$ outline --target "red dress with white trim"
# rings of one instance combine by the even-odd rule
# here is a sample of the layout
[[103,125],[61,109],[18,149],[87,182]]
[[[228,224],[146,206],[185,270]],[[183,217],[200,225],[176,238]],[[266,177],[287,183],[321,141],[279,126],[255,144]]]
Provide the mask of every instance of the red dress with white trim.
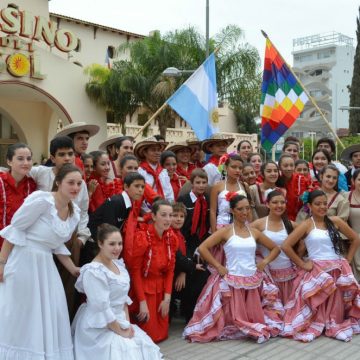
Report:
[[150,225],[147,230],[137,232],[134,241],[133,258],[129,265],[132,287],[130,296],[134,302],[129,309],[134,321],[139,311],[139,302],[146,300],[149,311],[149,321],[136,324],[147,333],[151,337],[154,342],[159,342],[168,338],[168,331],[169,321],[168,316],[162,317],[158,310],[161,302],[163,301],[165,293],[172,294],[172,287],[175,263],[175,254],[178,247],[177,238],[171,229],[164,232],[161,238],[157,234],[154,225]]
[[277,336],[282,328],[283,324],[279,314],[283,313],[283,307],[278,296],[279,290],[273,283],[267,282],[263,272],[257,271],[255,258],[256,242],[249,229],[249,237],[243,238],[235,234],[233,229],[233,234],[223,246],[228,273],[222,279],[216,271],[209,277],[207,283],[198,299],[193,316],[184,331],[184,337],[193,342],[207,342],[215,340],[224,340],[237,339],[249,337],[257,340],[259,344],[272,337]]
[[[15,180],[9,172],[2,172],[0,175],[0,230],[4,228],[11,223],[11,220],[14,214],[23,203],[26,197],[30,194],[36,190],[36,184],[34,180],[30,177],[25,176],[16,186]],[[0,237],[0,250],[3,242],[3,237]]]
[[98,183],[98,185],[90,198],[89,205],[89,213],[94,211],[105,202],[106,199],[114,195],[120,194],[122,191],[122,182],[116,178],[106,183],[96,174],[92,174],[87,181],[88,183],[92,180],[96,180]]
[[349,342],[354,334],[360,333],[360,288],[346,259],[335,253],[333,244],[327,230],[317,228],[313,220],[314,227],[305,239],[309,259],[313,261],[313,269],[309,271],[299,269],[298,275],[294,281],[292,294],[289,301],[285,306],[284,328],[280,335],[305,342],[309,342],[320,336],[325,331],[326,336]]

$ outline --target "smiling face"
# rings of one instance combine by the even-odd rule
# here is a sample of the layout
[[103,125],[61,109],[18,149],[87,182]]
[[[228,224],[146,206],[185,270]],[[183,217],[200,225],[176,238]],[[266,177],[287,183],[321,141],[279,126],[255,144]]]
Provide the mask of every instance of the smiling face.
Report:
[[178,162],[186,165],[190,162],[191,154],[191,149],[186,147],[184,147],[176,152],[176,157]]
[[328,160],[325,154],[321,151],[319,152],[318,152],[313,156],[313,160],[312,160],[314,168],[318,171],[319,171],[327,165],[329,164]]
[[294,159],[290,157],[284,157],[279,163],[279,167],[282,173],[285,178],[290,179],[292,176],[294,172],[295,166]]
[[234,208],[230,210],[233,215],[235,220],[241,223],[246,223],[246,222],[248,219],[251,209],[249,202],[246,198],[241,200],[236,203]]
[[295,171],[296,173],[303,174],[301,175],[308,176],[309,174],[309,168],[306,164],[302,163],[301,163],[297,165],[296,164]]
[[109,156],[106,154],[102,154],[97,160],[95,165],[94,170],[98,176],[99,176],[104,179],[108,178],[108,177],[110,170],[110,163]]
[[334,189],[337,184],[338,180],[338,172],[334,169],[330,169],[328,167],[322,175],[320,175],[321,187],[324,191],[328,192]]
[[238,153],[241,158],[245,161],[246,161],[249,155],[252,151],[252,147],[250,143],[246,141],[242,142],[239,148]]
[[268,203],[267,201],[267,207],[269,208],[270,214],[276,215],[277,216],[281,216],[286,210],[286,201],[284,196],[282,195],[278,195],[272,197]]
[[271,184],[275,184],[279,177],[279,171],[277,165],[273,163],[269,163],[265,165],[263,177],[264,175],[264,181]]
[[196,196],[204,194],[208,184],[208,181],[204,178],[197,176],[196,176],[193,181],[192,184],[192,190],[193,192]]
[[100,251],[100,255],[104,258],[108,260],[114,260],[118,259],[122,251],[123,247],[123,243],[121,235],[119,231],[115,231],[107,235],[103,242],[98,243]]
[[297,145],[293,144],[288,144],[284,149],[284,153],[286,153],[292,156],[295,162],[296,161],[299,159],[299,149]]
[[214,156],[220,157],[225,154],[227,149],[228,145],[226,141],[220,141],[214,143],[209,146],[209,149]]
[[167,171],[170,178],[173,176],[176,171],[177,165],[176,157],[175,159],[173,156],[168,156],[170,157],[167,157],[163,164],[163,166]]
[[118,161],[120,161],[124,156],[133,154],[133,145],[132,141],[128,140],[123,140],[120,146],[116,151],[118,155]]
[[322,195],[318,196],[311,201],[313,202],[308,204],[308,205],[313,215],[319,217],[324,217],[327,213],[327,199],[326,195]]
[[23,177],[27,175],[31,169],[33,161],[32,160],[32,154],[30,149],[26,147],[22,148],[20,148],[16,149],[14,154],[11,160],[7,160],[7,164],[11,167],[11,174],[14,176],[18,176]]
[[256,177],[257,177],[254,169],[253,166],[248,166],[248,165],[244,167],[242,171],[242,177],[243,181],[247,183],[249,185],[254,185],[256,182]]
[[160,159],[161,153],[161,145],[159,145],[153,144],[155,145],[151,145],[145,149],[144,154],[146,161],[150,163],[151,164],[158,164]]
[[127,160],[124,165],[121,169],[121,176],[123,180],[127,174],[133,172],[137,172],[139,167],[137,160],[130,159],[132,160]]

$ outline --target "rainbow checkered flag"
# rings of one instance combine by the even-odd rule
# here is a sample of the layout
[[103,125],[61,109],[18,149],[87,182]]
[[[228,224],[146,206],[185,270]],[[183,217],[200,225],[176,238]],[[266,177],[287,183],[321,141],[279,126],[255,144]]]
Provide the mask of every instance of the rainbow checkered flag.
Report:
[[308,100],[308,98],[303,89],[277,50],[267,37],[266,43],[264,67],[262,87],[262,94],[260,112],[262,120],[261,125],[261,144],[264,149],[269,151],[278,140],[293,124],[299,116]]

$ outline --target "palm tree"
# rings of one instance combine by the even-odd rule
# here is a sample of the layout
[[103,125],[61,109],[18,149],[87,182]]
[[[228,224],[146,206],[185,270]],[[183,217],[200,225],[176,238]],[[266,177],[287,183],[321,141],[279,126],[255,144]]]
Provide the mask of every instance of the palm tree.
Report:
[[[116,62],[108,78],[104,82],[95,84],[103,88],[101,92],[89,81],[87,88],[95,87],[98,92],[92,90],[100,99],[103,93],[105,100],[104,104],[123,120],[126,111],[130,111],[140,105],[151,116],[188,77],[169,78],[162,75],[163,70],[170,66],[182,69],[197,69],[205,59],[205,38],[193,27],[166,33],[163,37],[157,31],[153,35],[136,42],[125,44],[119,48],[119,52],[130,51],[130,60]],[[256,49],[247,44],[242,44],[243,34],[242,30],[233,24],[224,29],[210,41],[210,52],[218,47],[217,58],[217,76],[219,100],[228,102],[234,110],[241,109],[242,113],[253,118],[258,110],[260,102],[260,86],[261,80],[259,68],[260,60]],[[166,127],[173,127],[176,114],[167,107],[157,118],[161,135],[166,136]]]

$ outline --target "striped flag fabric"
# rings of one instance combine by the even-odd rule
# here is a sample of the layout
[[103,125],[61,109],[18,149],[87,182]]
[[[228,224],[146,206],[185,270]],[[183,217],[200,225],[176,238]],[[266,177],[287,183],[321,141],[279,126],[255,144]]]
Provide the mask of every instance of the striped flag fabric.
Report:
[[261,103],[260,111],[261,117],[261,144],[264,149],[269,151],[278,140],[293,124],[299,116],[308,100],[304,90],[290,70],[286,63],[268,38],[267,37],[266,42]]
[[210,138],[217,130],[218,123],[219,119],[218,114],[218,108],[217,89],[215,63],[215,56],[213,52],[204,62],[179,88],[167,101],[166,103],[184,119],[192,128],[199,140],[204,140]]

